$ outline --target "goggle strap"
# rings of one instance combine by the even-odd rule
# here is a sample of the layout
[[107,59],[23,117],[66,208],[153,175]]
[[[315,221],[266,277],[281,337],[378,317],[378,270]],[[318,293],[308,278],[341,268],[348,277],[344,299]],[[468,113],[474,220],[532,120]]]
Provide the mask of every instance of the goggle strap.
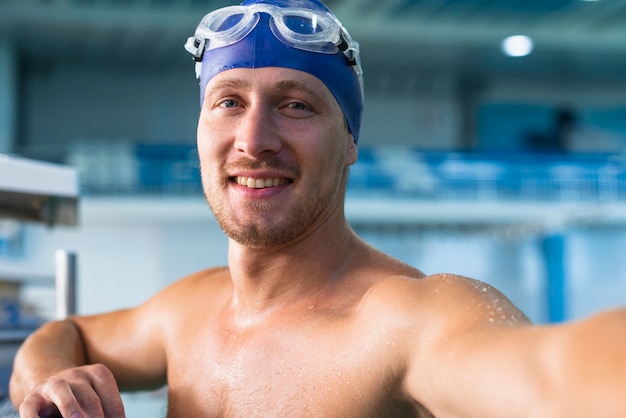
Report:
[[206,40],[205,38],[197,39],[197,37],[194,41],[194,46],[197,47],[197,52],[194,56],[194,60],[197,62],[201,62],[205,50]]
[[349,46],[344,37],[342,33],[339,38],[339,41],[337,45],[336,46],[343,52],[345,52],[348,48]]
[[202,60],[202,58],[206,41],[205,39],[196,37],[189,37],[186,42],[184,46],[186,50],[192,54],[194,61],[198,62]]
[[355,66],[357,63],[354,49],[350,48],[348,43],[345,38],[343,31],[340,35],[338,44],[336,45],[338,49],[342,51],[346,57],[348,64]]

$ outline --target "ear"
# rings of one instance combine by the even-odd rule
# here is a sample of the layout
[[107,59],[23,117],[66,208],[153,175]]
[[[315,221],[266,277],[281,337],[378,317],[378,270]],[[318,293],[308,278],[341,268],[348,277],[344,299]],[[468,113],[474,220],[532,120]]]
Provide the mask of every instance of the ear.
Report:
[[358,156],[358,150],[357,145],[354,140],[353,134],[349,134],[347,138],[346,163],[346,165],[352,165],[357,162]]

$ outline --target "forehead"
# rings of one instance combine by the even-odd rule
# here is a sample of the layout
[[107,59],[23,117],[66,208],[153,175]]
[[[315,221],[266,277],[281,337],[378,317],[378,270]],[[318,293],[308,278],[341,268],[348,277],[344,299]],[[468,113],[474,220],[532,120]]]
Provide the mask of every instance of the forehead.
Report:
[[287,68],[277,67],[265,67],[263,68],[237,68],[224,71],[219,73],[212,78],[207,85],[206,89],[208,94],[216,89],[227,87],[264,91],[299,90],[316,96],[322,100],[336,102],[333,95],[324,83],[316,77],[306,72]]

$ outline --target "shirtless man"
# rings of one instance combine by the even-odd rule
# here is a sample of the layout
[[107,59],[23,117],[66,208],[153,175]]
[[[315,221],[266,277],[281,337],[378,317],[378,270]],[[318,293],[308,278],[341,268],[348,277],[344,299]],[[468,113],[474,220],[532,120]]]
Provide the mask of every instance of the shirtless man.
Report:
[[[139,390],[169,385],[169,418],[210,417],[377,417],[618,417],[626,412],[626,311],[612,311],[580,322],[551,327],[536,327],[498,291],[471,279],[449,275],[426,276],[418,270],[376,251],[356,236],[344,217],[344,198],[349,166],[356,161],[362,98],[358,46],[318,0],[250,0],[241,8],[221,9],[204,20],[187,47],[198,59],[202,106],[198,129],[198,144],[205,195],[220,224],[229,237],[229,267],[209,269],[179,280],[137,308],[86,317],[78,316],[44,325],[26,341],[16,357],[10,396],[24,418],[44,416],[117,418],[125,416],[119,390]],[[316,33],[300,37],[306,26],[289,26],[291,14],[319,25]]]

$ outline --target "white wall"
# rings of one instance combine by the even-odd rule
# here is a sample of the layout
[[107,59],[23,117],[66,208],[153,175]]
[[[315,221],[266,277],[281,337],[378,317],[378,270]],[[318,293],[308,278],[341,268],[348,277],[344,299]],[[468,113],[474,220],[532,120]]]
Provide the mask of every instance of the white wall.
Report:
[[604,227],[595,229],[582,228],[573,230],[567,235],[568,282],[567,291],[567,297],[569,313],[572,318],[580,318],[600,309],[607,309],[626,306],[626,259],[623,252],[626,247],[626,227]]
[[158,291],[180,277],[208,267],[227,264],[227,239],[217,225],[206,203],[201,199],[188,199],[183,202],[167,202],[150,200],[123,199],[83,200],[80,208],[81,218],[79,227],[60,227],[30,226],[25,237],[28,252],[25,257],[33,270],[54,272],[54,252],[59,248],[75,251],[77,255],[78,283],[78,312],[87,314],[134,306],[141,303]]

